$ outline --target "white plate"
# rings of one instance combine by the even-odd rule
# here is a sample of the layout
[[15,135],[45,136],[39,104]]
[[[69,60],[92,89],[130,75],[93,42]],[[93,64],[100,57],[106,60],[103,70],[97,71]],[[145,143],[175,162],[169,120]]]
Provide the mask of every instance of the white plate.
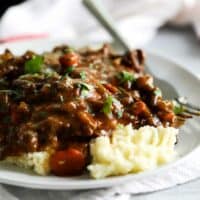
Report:
[[[100,180],[93,180],[86,176],[76,177],[70,178],[66,177],[62,178],[53,176],[48,176],[44,177],[40,176],[34,174],[29,171],[25,171],[21,169],[11,166],[0,165],[0,182],[3,183],[25,187],[33,188],[46,189],[58,190],[87,189],[107,187],[117,185],[130,180],[137,179],[147,178],[155,174],[163,173],[168,169],[173,166],[178,164],[187,158],[188,155],[195,150],[199,146],[200,136],[199,129],[200,131],[200,119],[192,119],[187,122],[181,129],[179,138],[179,142],[176,148],[178,155],[177,160],[169,164],[151,171],[141,173],[137,174],[128,175],[124,176],[112,177]],[[150,53],[148,56],[148,65],[152,73],[161,78],[170,82],[176,88],[180,95],[189,97],[190,101],[197,105],[200,105],[200,101],[199,97],[200,91],[200,81],[193,75],[176,64],[172,62],[167,59],[162,58],[154,54]],[[15,43],[8,44],[0,46],[0,50],[1,52],[7,47],[14,51],[14,53],[20,54],[29,49],[41,52],[41,51],[50,49],[52,47],[56,44],[61,44],[62,42],[55,41],[41,40],[35,40],[35,41]],[[87,44],[87,43],[81,43],[81,46]],[[74,43],[75,47],[77,45]]]

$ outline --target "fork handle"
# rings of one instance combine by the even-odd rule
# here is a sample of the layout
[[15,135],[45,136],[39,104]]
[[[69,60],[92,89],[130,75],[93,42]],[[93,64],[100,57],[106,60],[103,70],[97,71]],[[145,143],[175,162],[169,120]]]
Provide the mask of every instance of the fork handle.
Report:
[[110,15],[105,9],[101,2],[98,0],[83,0],[82,2],[91,13],[99,22],[105,29],[105,30],[109,32],[112,37],[113,38],[114,38],[117,43],[125,50],[123,51],[130,51],[130,48],[126,41],[116,28],[114,20],[112,19]]

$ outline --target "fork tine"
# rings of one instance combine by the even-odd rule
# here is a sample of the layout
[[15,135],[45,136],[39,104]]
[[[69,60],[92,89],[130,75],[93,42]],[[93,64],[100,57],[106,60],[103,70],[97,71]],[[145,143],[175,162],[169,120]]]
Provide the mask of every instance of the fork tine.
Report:
[[189,109],[191,109],[195,111],[199,111],[200,113],[200,107],[192,105],[193,104],[188,103],[186,98],[184,97],[177,97],[179,98],[175,98],[178,103],[184,106]]
[[189,114],[193,115],[200,116],[200,111],[196,110],[190,110],[190,108],[185,106],[184,107],[184,111]]
[[186,115],[185,118],[187,118],[192,115],[193,117],[193,115],[196,116],[200,116],[200,108],[199,108],[196,106],[192,105],[188,103],[185,97],[177,97],[179,98],[175,98],[175,101],[180,105],[183,107],[183,112],[184,110],[183,114],[188,114],[190,115]]
[[185,122],[186,118],[180,117],[182,116],[177,116],[178,121]]
[[176,115],[183,118],[192,118],[192,115],[191,115],[187,113],[184,113]]

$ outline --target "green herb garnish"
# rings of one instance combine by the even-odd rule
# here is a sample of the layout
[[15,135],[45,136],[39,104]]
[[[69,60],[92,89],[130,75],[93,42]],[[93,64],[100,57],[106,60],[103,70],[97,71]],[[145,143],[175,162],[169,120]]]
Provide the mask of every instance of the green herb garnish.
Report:
[[90,63],[89,65],[89,69],[93,69],[94,68],[94,64]]
[[77,84],[80,89],[90,90],[92,87],[92,86],[86,83],[81,82]]
[[121,104],[120,101],[117,100],[117,99],[113,97],[113,104],[116,109],[116,113],[118,118],[121,118],[123,114],[123,109]]
[[154,93],[157,97],[158,96],[162,97],[162,93],[160,89],[158,88],[157,87],[155,91],[154,89]]
[[111,114],[112,110],[113,98],[112,96],[108,96],[105,101],[103,105],[102,112],[107,115]]
[[183,113],[184,111],[184,107],[182,105],[175,101],[172,101],[173,106],[173,110],[176,115],[179,114]]
[[81,79],[84,80],[86,79],[86,74],[83,70],[82,72],[80,72]]
[[65,72],[67,76],[69,74],[74,70],[74,67],[72,66],[68,67],[67,68]]
[[74,52],[74,49],[72,47],[68,47],[64,49],[64,53],[70,53]]
[[120,118],[123,116],[123,111],[122,110],[118,110],[117,113],[117,117]]
[[35,56],[31,59],[27,61],[26,60],[25,67],[25,73],[33,74],[36,73],[40,73],[42,69],[42,66],[44,62],[44,60],[42,56],[37,55]]
[[79,89],[80,88],[81,97],[86,97],[87,96],[89,91],[93,88],[91,85],[81,82],[82,83],[78,83],[77,85]]
[[131,82],[136,80],[135,79],[134,75],[128,72],[124,71],[120,72],[119,72],[117,76],[117,77],[120,81],[122,83],[129,81]]
[[54,76],[58,75],[57,72],[50,68],[46,68],[42,70],[42,73],[46,76],[44,77],[48,77],[46,78]]

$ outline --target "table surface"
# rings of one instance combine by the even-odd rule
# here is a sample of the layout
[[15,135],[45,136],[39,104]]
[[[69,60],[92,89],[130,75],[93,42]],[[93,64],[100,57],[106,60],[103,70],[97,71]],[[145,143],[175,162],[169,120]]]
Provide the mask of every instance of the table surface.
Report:
[[[192,72],[197,75],[198,73],[200,76],[200,43],[195,36],[195,35],[191,28],[176,29],[171,27],[167,27],[160,30],[157,36],[148,44],[146,48],[171,59],[179,63]],[[162,191],[156,192],[150,194],[136,195],[131,199],[138,200],[159,199],[166,200],[175,200],[179,199],[184,200],[189,200],[191,199],[196,200],[200,200],[200,180],[196,180],[186,184]],[[29,189],[21,189],[16,187],[10,186],[5,187],[18,198],[24,200],[30,200],[35,199],[40,200],[49,199],[56,199],[56,196],[60,197],[59,192],[55,192],[53,196],[55,196],[50,198],[47,191],[41,191],[37,190],[33,191]],[[30,191],[32,195],[30,196]]]

